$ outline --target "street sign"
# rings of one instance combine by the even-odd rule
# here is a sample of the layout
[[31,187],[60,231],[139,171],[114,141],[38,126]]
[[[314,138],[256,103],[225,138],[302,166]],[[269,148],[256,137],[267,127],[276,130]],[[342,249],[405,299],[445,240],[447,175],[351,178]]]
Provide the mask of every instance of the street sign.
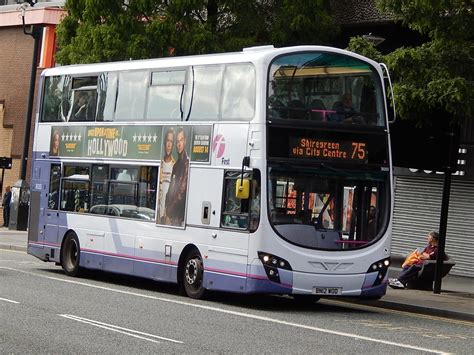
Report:
[[5,169],[11,169],[12,167],[12,158],[4,157],[0,157],[0,168]]

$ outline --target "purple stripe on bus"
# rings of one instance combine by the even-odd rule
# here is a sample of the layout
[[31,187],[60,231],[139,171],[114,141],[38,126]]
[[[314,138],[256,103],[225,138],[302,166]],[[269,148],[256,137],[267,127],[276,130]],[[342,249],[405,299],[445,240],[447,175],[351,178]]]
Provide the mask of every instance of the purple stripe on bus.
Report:
[[236,272],[232,271],[219,269],[206,267],[203,269],[206,271],[214,272],[222,274],[226,274],[245,277],[249,276],[247,274],[247,273]]
[[[123,258],[138,261],[155,263],[156,264],[161,264],[167,266],[177,266],[176,262],[169,261],[149,258],[144,258],[132,256],[124,254],[115,253],[107,252],[101,252],[93,249],[81,248],[81,252],[119,258]],[[220,274],[225,276],[226,275],[244,277],[255,280],[262,281],[267,281],[271,283],[282,287],[292,289],[292,284],[283,283],[279,284],[269,281],[266,275],[249,274],[227,270],[206,267],[204,272],[211,272]],[[60,247],[60,244],[51,243],[47,242],[29,242],[29,245],[36,246],[50,246],[58,248]]]

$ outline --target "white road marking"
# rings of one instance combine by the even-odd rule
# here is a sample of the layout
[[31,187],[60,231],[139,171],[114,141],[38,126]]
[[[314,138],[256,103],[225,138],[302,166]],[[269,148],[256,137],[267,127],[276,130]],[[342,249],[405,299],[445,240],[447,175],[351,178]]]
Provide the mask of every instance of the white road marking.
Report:
[[0,301],[11,302],[9,303],[19,304],[19,302],[4,298],[0,298]]
[[138,338],[144,340],[156,343],[160,343],[160,341],[154,339],[166,340],[165,341],[182,344],[183,342],[176,340],[155,335],[134,330],[113,325],[73,315],[63,314],[58,315],[60,316],[69,319],[88,324],[123,334]]
[[148,295],[127,291],[101,286],[86,283],[77,281],[42,275],[36,273],[5,267],[0,267],[0,269],[4,269],[14,271],[39,277],[57,281],[84,286],[123,294],[177,304],[190,307],[198,308],[231,315],[273,323],[329,334],[350,338],[383,344],[402,348],[422,351],[439,354],[450,354],[440,350],[430,349],[406,344],[402,344],[380,339],[372,338],[355,334],[325,329],[276,319],[243,312],[233,311],[215,307],[197,304],[165,298]]

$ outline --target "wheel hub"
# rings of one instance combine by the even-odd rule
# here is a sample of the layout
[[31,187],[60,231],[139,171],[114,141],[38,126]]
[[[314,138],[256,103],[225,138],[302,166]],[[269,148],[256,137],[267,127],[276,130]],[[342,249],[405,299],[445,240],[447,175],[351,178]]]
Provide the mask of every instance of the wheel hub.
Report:
[[198,277],[198,261],[195,259],[190,259],[186,265],[185,272],[186,281],[191,285],[195,284]]

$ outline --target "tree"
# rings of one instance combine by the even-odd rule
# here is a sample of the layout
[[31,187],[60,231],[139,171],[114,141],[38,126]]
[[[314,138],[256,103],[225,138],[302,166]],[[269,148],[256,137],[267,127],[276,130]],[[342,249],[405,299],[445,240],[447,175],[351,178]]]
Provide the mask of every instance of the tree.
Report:
[[247,1],[237,0],[165,0],[161,1],[145,0],[67,0],[65,6],[68,14],[58,26],[58,38],[59,50],[55,59],[62,64],[81,63],[148,58],[175,55],[200,54],[240,50],[244,47],[271,43],[277,46],[296,44],[316,44],[327,43],[331,37],[337,34],[337,27],[328,14],[329,0],[273,0]]
[[394,84],[394,93],[398,115],[403,119],[410,119],[421,125],[428,123],[431,119],[434,113],[448,113],[444,116],[450,119],[451,123],[461,124],[467,119],[472,118],[474,98],[473,61],[474,47],[472,39],[473,17],[473,9],[470,1],[456,0],[379,0],[378,4],[380,11],[387,11],[393,14],[394,18],[410,28],[428,36],[429,41],[420,46],[412,48],[400,48],[384,56],[362,38],[352,38],[349,47],[350,49],[383,61],[388,65]]

